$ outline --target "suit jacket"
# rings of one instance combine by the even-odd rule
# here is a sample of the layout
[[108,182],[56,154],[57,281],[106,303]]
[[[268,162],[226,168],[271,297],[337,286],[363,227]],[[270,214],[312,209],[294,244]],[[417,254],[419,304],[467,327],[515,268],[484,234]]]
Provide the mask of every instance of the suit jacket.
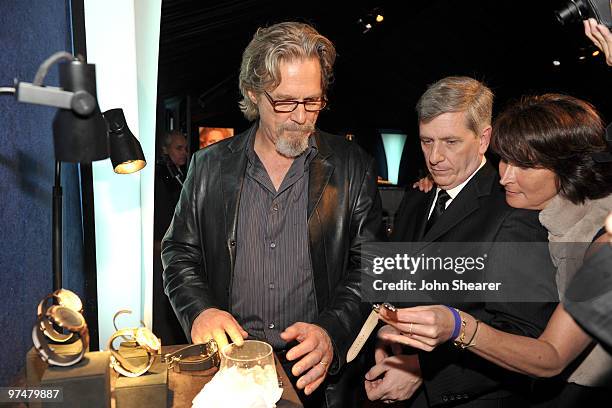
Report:
[[[412,189],[407,192],[399,208],[392,241],[429,242],[547,242],[547,231],[539,224],[537,211],[511,208],[505,201],[505,193],[499,183],[498,173],[487,162],[472,178],[455,198],[428,232],[424,233],[428,214],[435,196],[435,190],[425,193]],[[463,403],[485,395],[489,398],[497,396],[503,397],[528,391],[529,384],[526,377],[504,370],[468,351],[462,351],[447,343],[438,347],[433,352],[419,354],[425,388],[430,406]],[[490,303],[483,302],[454,305],[490,325],[503,331],[535,338],[540,335],[555,307],[556,303]],[[529,275],[534,284],[554,288],[554,267],[547,252],[540,246],[532,258],[525,258],[539,263],[537,273]],[[516,273],[515,266],[508,262],[495,264],[494,256],[489,256],[487,269],[493,266],[497,273]]]
[[[345,362],[346,354],[364,321],[359,287],[361,278],[360,243],[376,240],[381,223],[381,207],[377,189],[374,162],[362,149],[340,137],[316,131],[314,135],[319,152],[309,165],[308,207],[307,211],[309,243],[318,313],[315,323],[325,329],[330,336],[334,346],[334,361],[330,367],[329,375],[338,374]],[[247,162],[246,151],[249,132],[256,132],[255,125],[250,130],[197,152],[193,157],[172,223],[162,242],[162,252],[164,287],[185,332],[189,336],[193,320],[205,309],[214,307],[231,312],[230,295],[236,255],[236,232],[239,203]]]

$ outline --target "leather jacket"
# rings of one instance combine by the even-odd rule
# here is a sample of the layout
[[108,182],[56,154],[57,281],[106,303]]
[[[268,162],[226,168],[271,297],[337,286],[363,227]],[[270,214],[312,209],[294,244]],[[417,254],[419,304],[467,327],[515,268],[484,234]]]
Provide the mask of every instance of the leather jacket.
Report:
[[[381,206],[377,189],[374,162],[359,146],[340,137],[316,131],[314,135],[318,152],[309,165],[308,212],[308,232],[318,316],[314,323],[326,330],[332,341],[334,349],[334,360],[329,369],[329,375],[338,374],[345,362],[346,354],[364,320],[360,291],[361,271],[360,243],[378,240],[381,223]],[[204,310],[213,307],[231,312],[230,295],[236,255],[236,233],[239,203],[247,162],[246,150],[249,134],[257,129],[256,123],[249,130],[199,151],[194,154],[172,222],[162,242],[162,253],[164,289],[189,339],[193,320]]]

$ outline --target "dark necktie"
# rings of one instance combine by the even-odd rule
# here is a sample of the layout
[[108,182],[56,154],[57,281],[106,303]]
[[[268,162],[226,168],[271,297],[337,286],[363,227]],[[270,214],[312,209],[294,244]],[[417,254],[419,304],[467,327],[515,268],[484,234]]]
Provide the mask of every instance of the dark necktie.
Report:
[[425,232],[429,231],[431,228],[439,218],[446,208],[446,204],[450,197],[446,191],[441,189],[438,194],[433,210],[429,219],[427,223]]

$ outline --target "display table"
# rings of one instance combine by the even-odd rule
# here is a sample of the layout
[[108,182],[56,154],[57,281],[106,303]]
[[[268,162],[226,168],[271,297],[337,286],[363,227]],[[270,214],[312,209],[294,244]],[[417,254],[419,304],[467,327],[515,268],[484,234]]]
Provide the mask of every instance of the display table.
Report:
[[[217,367],[206,371],[188,372],[175,372],[172,370],[168,370],[168,407],[191,407],[192,401],[201,390],[206,383],[209,382],[217,371]],[[275,356],[277,374],[282,382],[283,388],[283,393],[281,399],[277,404],[277,408],[298,408],[303,407],[296,392],[283,369],[277,358]],[[117,378],[117,374],[111,369],[111,403],[112,407],[116,407],[115,394],[115,385]],[[185,345],[162,346],[162,355],[175,351]]]

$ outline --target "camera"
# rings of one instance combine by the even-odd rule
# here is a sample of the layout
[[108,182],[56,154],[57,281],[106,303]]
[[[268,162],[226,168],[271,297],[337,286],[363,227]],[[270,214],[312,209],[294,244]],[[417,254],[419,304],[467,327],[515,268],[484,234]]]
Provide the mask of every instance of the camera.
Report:
[[568,0],[564,6],[555,12],[556,19],[560,24],[564,25],[569,23],[580,22],[589,18],[595,18],[598,23],[606,25],[608,28],[612,28],[612,0]]

